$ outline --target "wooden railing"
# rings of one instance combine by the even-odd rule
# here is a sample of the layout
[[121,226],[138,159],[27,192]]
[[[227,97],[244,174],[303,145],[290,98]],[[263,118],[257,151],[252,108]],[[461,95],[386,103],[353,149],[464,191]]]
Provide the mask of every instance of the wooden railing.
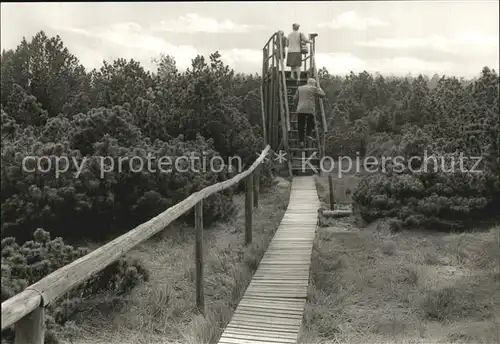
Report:
[[[301,60],[303,63],[303,71],[306,72],[311,72],[312,59],[312,55],[310,51],[309,54],[305,54],[304,58]],[[309,63],[309,68],[308,65],[308,61]]]
[[169,208],[160,214],[92,252],[59,269],[26,288],[24,291],[7,300],[1,304],[1,313],[2,331],[15,323],[15,344],[42,344],[44,340],[45,307],[73,288],[87,280],[114,262],[137,245],[164,229],[171,223],[194,207],[195,211],[195,226],[196,230],[195,249],[196,281],[196,304],[200,312],[204,314],[203,269],[203,200],[216,193],[234,186],[242,180],[246,179],[245,216],[245,244],[249,245],[252,241],[252,206],[257,207],[258,203],[260,166],[270,149],[268,144],[258,158],[247,170],[226,181],[212,185],[192,194],[181,202]]
[[[282,145],[289,156],[289,146],[288,135],[290,128],[290,117],[288,103],[283,52],[285,48],[283,45],[283,35],[276,31],[266,43],[263,49],[263,61],[261,95],[262,116],[264,129],[268,137],[267,142],[274,150],[280,150]],[[288,172],[291,177],[292,174],[292,168],[290,159],[287,159]],[[280,121],[281,133],[281,140],[279,140],[278,123]]]
[[[312,66],[311,68],[315,77],[318,86],[320,86],[319,79],[319,77],[315,60],[315,51],[316,43],[315,39],[316,35],[312,37],[311,52],[311,62]],[[323,130],[325,134],[327,130],[327,125],[324,108],[323,100],[320,97],[319,101],[320,105],[320,110],[322,118]]]
[[284,33],[278,35],[278,48],[279,60],[281,71],[280,76],[281,80],[280,91],[282,102],[283,107],[284,105],[284,112],[286,119],[286,126],[287,132],[291,130],[290,121],[290,117],[288,99],[286,82],[285,69],[285,63],[284,59],[285,47],[283,45]]
[[[325,153],[325,141],[327,129],[327,124],[325,112],[324,107],[323,99],[319,98],[320,111],[322,122],[323,132],[321,136],[321,142],[317,141],[320,148],[320,157],[324,159]],[[315,58],[315,51],[316,43],[315,38],[318,34],[311,34],[312,43],[311,44],[311,68],[316,80],[317,85],[320,86],[319,76],[317,70]],[[318,133],[318,140],[319,138],[319,131]]]
[[[308,77],[314,77],[316,80],[318,86],[320,86],[318,73],[317,70],[315,58],[315,52],[316,42],[315,38],[317,37],[317,33],[312,33],[308,35],[311,40],[310,49],[308,54],[302,59],[304,71],[308,73]],[[320,110],[321,122],[319,122],[315,119],[317,128],[319,128],[321,123],[323,134],[322,132],[321,136],[319,130],[316,130],[316,136],[320,153],[320,157],[323,158],[325,155],[325,139],[327,128],[326,115],[325,115],[323,99],[318,99]]]

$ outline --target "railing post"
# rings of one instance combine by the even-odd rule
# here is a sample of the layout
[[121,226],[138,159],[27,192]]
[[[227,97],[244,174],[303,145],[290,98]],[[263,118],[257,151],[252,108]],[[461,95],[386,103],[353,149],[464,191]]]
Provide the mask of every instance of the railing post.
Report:
[[196,271],[196,304],[198,309],[200,313],[204,314],[204,294],[203,271],[203,200],[200,200],[195,206],[195,249]]
[[253,174],[254,178],[253,189],[253,204],[255,208],[258,208],[259,204],[260,181],[260,171],[261,165],[259,165],[255,170],[255,171]]
[[266,145],[272,142],[269,133],[272,132],[269,122],[271,117],[268,102],[269,102],[268,98],[270,97],[268,95],[269,89],[267,80],[268,76],[268,48],[264,46],[263,51],[263,60],[262,73],[261,96],[261,106],[263,125],[264,144]]
[[328,173],[329,192],[330,208],[332,210],[334,210],[334,199],[333,186],[333,182],[331,173]]
[[14,344],[44,344],[45,320],[44,314],[45,309],[42,307],[38,307],[32,312],[20,320],[15,324],[15,335]]
[[264,98],[263,87],[262,84],[260,88],[261,104],[261,111],[263,130],[263,140],[265,145],[267,145],[267,139],[268,141],[267,134],[267,125],[265,111]]
[[252,210],[253,204],[252,200],[253,192],[253,172],[246,178],[246,186],[245,209],[245,244],[248,245],[252,243]]
[[316,76],[316,71],[315,52],[315,41],[317,34],[315,33],[311,33],[310,32],[309,37],[311,41],[311,53],[310,51],[311,61],[310,70],[313,78],[317,77]]
[[[279,36],[279,53],[280,58],[279,58],[281,70],[280,80],[282,81],[282,90],[284,93],[284,107],[286,119],[286,124],[287,132],[289,132],[291,128],[290,125],[290,118],[289,109],[288,98],[286,82],[285,70],[285,66],[282,56],[283,58],[283,53],[285,48],[282,43],[283,39],[284,36],[280,35]],[[288,141],[288,136],[287,138],[287,143]]]

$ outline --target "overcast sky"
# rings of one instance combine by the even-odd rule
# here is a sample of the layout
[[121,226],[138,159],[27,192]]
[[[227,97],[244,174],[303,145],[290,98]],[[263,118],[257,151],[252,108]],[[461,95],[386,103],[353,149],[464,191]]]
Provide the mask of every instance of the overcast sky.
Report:
[[435,73],[470,77],[478,74],[485,65],[498,71],[499,61],[499,1],[472,1],[347,2],[245,2],[195,3],[191,2],[121,3],[1,3],[1,49],[14,49],[25,35],[28,39],[42,29],[50,35],[59,34],[70,51],[78,57],[86,68],[100,67],[103,59],[109,61],[120,57],[137,59],[147,68],[152,68],[151,58],[163,53],[174,56],[180,69],[185,69],[196,55],[220,51],[225,62],[239,72],[261,72],[262,48],[272,33],[280,29],[289,34],[293,22],[299,22],[304,33],[317,32],[317,66],[326,66],[331,73],[344,74],[363,70],[398,75],[425,73],[431,75]]

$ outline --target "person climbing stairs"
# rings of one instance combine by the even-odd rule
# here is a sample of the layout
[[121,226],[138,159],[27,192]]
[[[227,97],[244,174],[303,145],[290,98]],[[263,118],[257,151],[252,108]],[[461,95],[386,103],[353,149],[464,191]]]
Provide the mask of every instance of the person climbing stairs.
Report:
[[[317,142],[318,137],[316,128],[318,127],[315,102],[317,97],[324,97],[325,93],[320,88],[316,86],[316,80],[307,77],[309,76],[307,72],[301,72],[301,82],[297,85],[296,80],[290,77],[290,72],[285,72],[290,119],[290,126],[289,137],[290,151],[292,158],[292,170],[294,174],[313,174],[318,172],[320,160]],[[314,130],[310,128],[313,123]]]

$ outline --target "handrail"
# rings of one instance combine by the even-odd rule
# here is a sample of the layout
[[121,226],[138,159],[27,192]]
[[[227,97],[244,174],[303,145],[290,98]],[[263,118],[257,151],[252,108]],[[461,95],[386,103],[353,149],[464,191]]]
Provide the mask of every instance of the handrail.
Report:
[[[282,132],[284,145],[286,153],[290,155],[289,144],[290,118],[289,111],[288,99],[286,82],[286,78],[284,68],[283,51],[284,53],[283,40],[283,35],[278,33],[277,37],[278,41],[278,61],[280,65],[281,72],[277,74],[281,74],[277,77],[282,81],[278,80],[279,93],[280,97],[280,107],[282,126]],[[290,177],[292,176],[292,170],[291,159],[287,159],[287,163]]]
[[278,35],[277,34],[277,32],[276,32],[272,35],[271,36],[264,46],[264,48],[269,45],[272,40],[273,40],[274,36]]
[[[315,41],[314,39],[312,46],[312,52],[311,57],[312,57],[311,61],[313,66],[313,70],[317,84],[319,87],[320,85],[319,76],[318,76],[316,64],[315,59]],[[326,133],[327,131],[327,125],[323,101],[320,97],[319,101],[320,107],[320,111],[322,116],[323,128],[323,132]]]
[[288,100],[286,83],[286,79],[284,66],[283,55],[285,47],[283,47],[282,40],[283,37],[280,35],[278,35],[279,51],[279,59],[281,70],[282,85],[284,97],[284,103],[286,119],[286,124],[287,132],[291,130],[290,121],[289,107]]
[[[164,229],[171,223],[206,198],[218,192],[233,186],[253,173],[263,161],[270,149],[268,144],[258,158],[246,171],[242,172],[230,179],[207,187],[192,194],[182,201],[164,211],[160,214],[92,252],[55,271],[28,287],[20,293],[1,303],[1,325],[2,331],[22,319],[40,307],[44,307],[74,287],[90,278],[114,262],[137,245],[143,242],[158,232]],[[18,333],[16,329],[16,338]]]

